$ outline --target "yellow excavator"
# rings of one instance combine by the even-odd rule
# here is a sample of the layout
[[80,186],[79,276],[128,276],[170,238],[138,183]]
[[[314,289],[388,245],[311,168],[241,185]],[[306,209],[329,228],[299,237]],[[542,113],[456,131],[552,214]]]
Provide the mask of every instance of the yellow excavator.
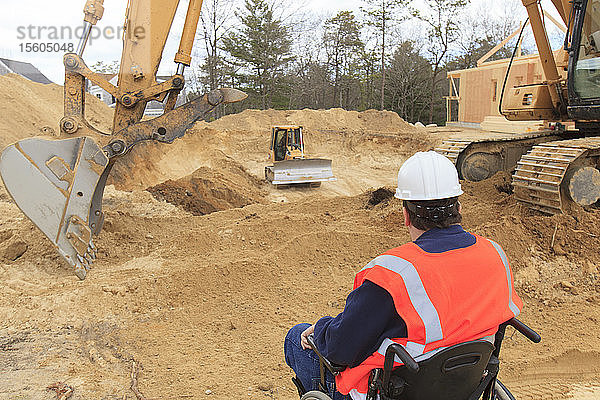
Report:
[[314,187],[320,186],[322,182],[331,181],[335,181],[332,170],[332,161],[328,159],[312,158],[306,158],[305,153],[305,144],[302,126],[274,126],[271,131],[270,150],[268,158],[273,164],[265,167],[265,179],[269,182],[279,187],[284,185],[299,184],[309,184]]
[[[82,57],[93,26],[102,18],[104,11],[103,0],[87,0],[84,9],[84,32],[75,53],[65,54],[64,115],[59,124],[60,138],[56,140],[38,137],[24,139],[5,148],[0,156],[0,174],[7,190],[17,205],[50,240],[80,279],[84,279],[97,253],[92,238],[99,233],[103,224],[102,201],[105,185],[113,165],[139,143],[149,141],[169,143],[183,136],[196,121],[203,118],[220,104],[238,102],[246,98],[246,94],[238,90],[227,88],[215,90],[183,105],[175,107],[178,96],[185,84],[184,69],[190,65],[192,48],[202,7],[202,0],[190,0],[179,48],[174,60],[177,66],[176,74],[160,84],[155,78],[180,0],[129,0],[126,16],[122,55],[117,87],[113,85],[102,75],[89,69]],[[112,132],[101,132],[88,123],[85,116],[85,95],[86,79],[98,85],[117,99]],[[146,105],[149,100],[163,101],[165,112],[161,117],[142,121]]]
[[[543,20],[541,6],[539,0],[522,0],[529,17],[544,74],[542,80],[533,84],[511,87],[502,91],[501,112],[509,121],[543,120],[553,122],[554,129],[495,139],[470,140],[455,139],[446,141],[435,150],[454,161],[461,178],[474,181],[486,179],[501,170],[513,172],[512,182],[517,200],[531,208],[550,214],[567,212],[576,204],[583,206],[599,205],[600,196],[600,0],[551,0],[567,29],[564,47],[557,52],[552,51]],[[510,73],[511,59],[506,76]],[[575,129],[566,128],[574,123]]]

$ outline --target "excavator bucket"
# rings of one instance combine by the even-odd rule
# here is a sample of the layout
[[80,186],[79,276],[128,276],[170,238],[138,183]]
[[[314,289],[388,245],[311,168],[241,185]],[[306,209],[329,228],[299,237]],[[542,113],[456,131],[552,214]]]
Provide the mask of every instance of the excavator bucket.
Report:
[[75,269],[75,274],[83,280],[92,262],[96,257],[96,249],[92,241],[92,236],[100,231],[103,220],[101,205],[104,187],[111,165],[108,158],[93,139],[85,137],[51,140],[39,138],[27,138],[7,147],[0,155],[0,174],[8,192],[22,212],[47,236],[67,262]]
[[102,148],[90,137],[77,137],[60,140],[50,140],[46,138],[27,138],[7,147],[0,155],[0,175],[8,192],[22,212],[39,228],[54,245],[62,256],[73,267],[79,279],[84,279],[96,255],[96,248],[91,238],[101,231],[104,219],[102,212],[102,201],[105,185],[115,160],[140,142],[151,140],[163,143],[171,143],[176,139],[182,137],[197,120],[205,116],[220,104],[238,102],[248,96],[239,90],[224,88],[206,94],[154,119],[134,124],[119,132],[114,140]]
[[295,159],[277,162],[273,165],[266,168],[266,179],[275,185],[283,185],[303,183],[313,183],[329,181],[334,181],[337,179],[333,176],[332,167],[332,161],[327,159]]

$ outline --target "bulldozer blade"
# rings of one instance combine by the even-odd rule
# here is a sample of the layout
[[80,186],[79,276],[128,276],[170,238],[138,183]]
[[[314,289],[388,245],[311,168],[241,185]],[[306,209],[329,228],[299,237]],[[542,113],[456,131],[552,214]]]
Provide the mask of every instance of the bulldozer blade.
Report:
[[96,248],[92,241],[92,236],[98,232],[103,219],[101,208],[102,195],[110,167],[109,160],[102,150],[93,139],[84,137],[59,140],[51,140],[39,138],[28,138],[11,145],[4,150],[0,156],[0,174],[8,192],[22,212],[35,224],[56,247],[65,260],[74,268],[76,275],[83,280],[96,256]]
[[332,167],[332,161],[327,159],[296,159],[277,162],[273,166],[267,167],[267,178],[273,185],[284,185],[302,183],[310,183],[330,181],[334,181],[337,179],[333,176]]

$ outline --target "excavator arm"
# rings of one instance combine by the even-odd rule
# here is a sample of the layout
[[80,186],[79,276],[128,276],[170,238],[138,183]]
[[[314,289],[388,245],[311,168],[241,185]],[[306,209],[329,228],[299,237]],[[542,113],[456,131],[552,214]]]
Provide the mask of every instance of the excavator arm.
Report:
[[[175,56],[177,73],[165,82],[157,82],[156,77],[166,42],[180,0],[130,0],[127,8],[121,62],[118,81],[116,86],[86,66],[83,56],[92,27],[102,18],[104,10],[103,0],[87,0],[84,9],[84,31],[76,52],[65,54],[64,116],[59,123],[61,138],[52,140],[38,137],[22,140],[7,147],[0,156],[0,174],[7,190],[17,205],[50,240],[80,279],[84,279],[98,253],[92,238],[100,233],[103,224],[102,201],[105,185],[113,165],[140,142],[147,141],[170,143],[179,138],[198,120],[203,118],[220,104],[242,101],[247,96],[239,90],[227,88],[215,90],[181,106],[175,107],[179,95],[184,86],[184,69],[191,64],[191,53],[203,0],[190,0],[179,49]],[[112,132],[102,132],[92,126],[85,118],[85,87],[87,79],[115,96],[116,102]],[[141,121],[147,104],[151,99],[165,102],[165,114],[152,120]]]

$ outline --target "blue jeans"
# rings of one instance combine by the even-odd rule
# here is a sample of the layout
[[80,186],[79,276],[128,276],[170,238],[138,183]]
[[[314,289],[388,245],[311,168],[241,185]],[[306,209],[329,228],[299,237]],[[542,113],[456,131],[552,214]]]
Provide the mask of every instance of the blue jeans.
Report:
[[[302,349],[301,343],[300,334],[311,325],[307,323],[303,323],[292,327],[286,336],[284,343],[284,349],[285,361],[292,369],[307,391],[314,390],[319,390],[320,374],[319,359],[315,352],[309,349]],[[350,395],[343,395],[336,390],[334,377],[327,368],[325,377],[328,394],[333,400],[350,400]]]

